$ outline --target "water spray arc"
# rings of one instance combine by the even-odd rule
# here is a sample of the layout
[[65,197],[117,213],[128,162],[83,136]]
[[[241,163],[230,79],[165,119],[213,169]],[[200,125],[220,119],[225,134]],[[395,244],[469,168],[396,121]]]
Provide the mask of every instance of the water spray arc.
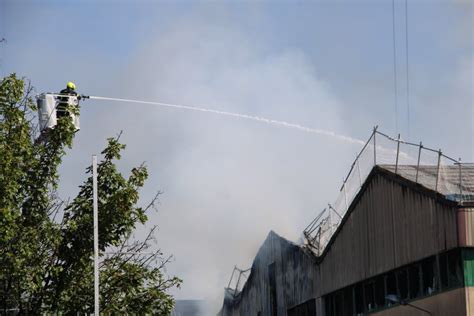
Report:
[[88,96],[92,100],[99,100],[123,102],[143,104],[172,108],[209,113],[231,117],[250,120],[294,129],[310,133],[333,137],[343,141],[355,144],[364,145],[364,141],[343,135],[338,134],[334,132],[326,130],[312,128],[293,123],[256,116],[245,114],[217,110],[194,106],[175,104],[147,101],[127,99],[96,96]]
[[[141,104],[152,105],[163,107],[208,113],[260,122],[266,124],[279,126],[298,130],[309,133],[332,137],[345,142],[360,145],[365,145],[364,141],[351,137],[339,134],[332,131],[307,127],[299,124],[240,113],[230,112],[195,106],[158,102],[139,100],[118,98],[97,96],[90,96],[82,95],[80,96],[66,96],[70,99],[68,102],[75,106],[79,105],[79,100],[89,99],[93,100],[110,101]],[[64,95],[51,93],[44,93],[37,96],[40,124],[41,130],[48,128],[53,128],[57,122],[56,109],[61,101],[58,100],[65,97]],[[74,115],[70,115],[73,119],[77,130],[79,130],[79,120]]]

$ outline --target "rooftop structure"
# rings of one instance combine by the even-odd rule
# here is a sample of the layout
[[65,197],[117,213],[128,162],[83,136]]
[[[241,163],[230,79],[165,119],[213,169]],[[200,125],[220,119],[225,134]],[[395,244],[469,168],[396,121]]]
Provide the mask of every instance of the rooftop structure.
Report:
[[442,151],[423,146],[421,142],[417,144],[404,141],[399,138],[395,139],[375,129],[352,164],[348,173],[344,179],[338,197],[334,203],[329,203],[307,227],[303,233],[308,246],[314,251],[316,255],[320,255],[336,230],[353,200],[357,195],[374,166],[378,166],[399,175],[428,189],[438,192],[450,200],[457,201],[461,204],[474,201],[474,164],[462,162],[445,155]]
[[[296,245],[271,232],[254,260],[248,280],[236,297],[225,300],[220,315],[291,315],[318,315],[337,316],[370,314],[383,315],[421,315],[419,310],[401,304],[406,303],[431,312],[435,315],[474,315],[474,166],[452,159],[437,151],[391,138],[375,130],[352,166],[342,185],[338,199],[327,207],[304,231],[306,242],[302,245]],[[428,158],[432,154],[432,165]]]

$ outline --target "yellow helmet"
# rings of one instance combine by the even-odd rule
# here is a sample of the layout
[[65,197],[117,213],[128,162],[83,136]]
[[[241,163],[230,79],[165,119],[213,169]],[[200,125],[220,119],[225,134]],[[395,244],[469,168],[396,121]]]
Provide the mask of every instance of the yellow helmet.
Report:
[[67,88],[74,90],[76,89],[76,87],[74,83],[72,82],[68,82],[67,84]]

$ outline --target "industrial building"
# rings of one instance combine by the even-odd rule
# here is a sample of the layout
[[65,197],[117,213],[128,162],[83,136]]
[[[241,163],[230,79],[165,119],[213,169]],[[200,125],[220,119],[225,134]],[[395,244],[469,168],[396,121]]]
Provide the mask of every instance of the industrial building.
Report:
[[[324,315],[328,316],[363,315],[474,315],[474,165],[453,162],[443,163],[446,157],[440,152],[434,151],[437,162],[433,165],[423,165],[423,151],[430,150],[420,146],[418,156],[414,158],[415,164],[399,164],[404,154],[400,147],[414,145],[390,138],[375,131],[352,167],[341,189],[343,196],[340,200],[345,207],[330,207],[329,213],[326,217],[319,216],[305,231],[306,243],[297,245],[271,231],[254,259],[247,281],[240,289],[226,289],[226,296],[219,315],[294,316]],[[375,135],[379,139],[386,137],[396,145],[395,164],[384,164],[375,151],[381,150],[375,142]],[[360,160],[373,150],[373,162],[366,176],[361,175]],[[355,191],[346,185],[356,178],[361,182]]]

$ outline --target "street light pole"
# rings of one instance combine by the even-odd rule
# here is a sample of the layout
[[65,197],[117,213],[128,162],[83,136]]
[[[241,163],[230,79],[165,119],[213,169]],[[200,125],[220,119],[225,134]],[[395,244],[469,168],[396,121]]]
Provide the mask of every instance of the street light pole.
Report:
[[94,254],[94,315],[99,316],[99,259],[98,236],[98,196],[97,173],[97,156],[93,154],[92,159],[93,185],[93,216]]

